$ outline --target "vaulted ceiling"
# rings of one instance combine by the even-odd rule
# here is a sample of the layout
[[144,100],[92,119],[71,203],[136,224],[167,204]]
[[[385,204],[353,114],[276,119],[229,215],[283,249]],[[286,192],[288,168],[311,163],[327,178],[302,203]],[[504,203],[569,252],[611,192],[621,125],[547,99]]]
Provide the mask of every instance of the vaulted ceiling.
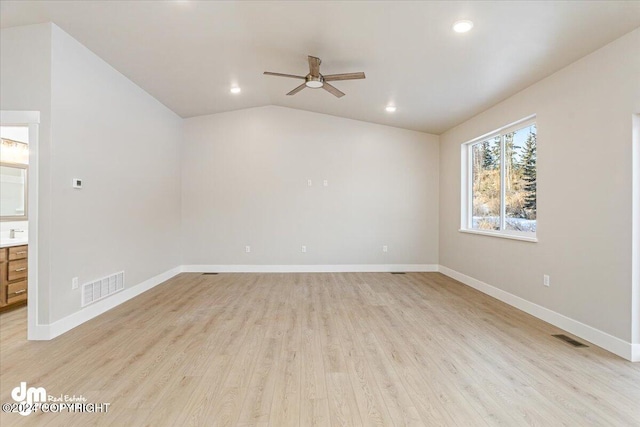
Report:
[[[494,2],[379,2],[301,2],[113,1],[1,1],[0,6],[1,28],[52,21],[178,114],[188,117],[272,104],[439,134],[446,130],[640,26],[640,1]],[[294,96],[284,95],[300,83],[296,80],[262,75],[264,70],[303,75],[308,73],[307,54],[321,57],[323,74],[364,71],[367,79],[334,83],[347,95],[339,99],[322,90],[306,89]],[[450,29],[454,20],[471,19],[475,27],[467,34],[457,34]],[[229,90],[232,85],[239,85],[243,91],[235,96]],[[392,115],[384,110],[388,103],[398,107]]]

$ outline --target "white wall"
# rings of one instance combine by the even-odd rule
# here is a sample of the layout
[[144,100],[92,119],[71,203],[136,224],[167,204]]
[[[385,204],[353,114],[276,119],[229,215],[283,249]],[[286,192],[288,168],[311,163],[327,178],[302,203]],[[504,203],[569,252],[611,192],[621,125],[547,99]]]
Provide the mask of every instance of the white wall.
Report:
[[[124,269],[128,288],[180,264],[179,234],[180,222],[180,145],[182,137],[182,119],[168,109],[55,25],[52,32],[52,180],[51,275],[50,290],[52,299],[50,321],[53,322],[78,310],[80,305],[80,290],[71,291],[71,278],[77,275],[81,284]],[[72,189],[71,182],[74,177],[83,178],[83,190]]]
[[[445,133],[441,135],[440,182],[440,264],[569,317],[627,342],[631,342],[631,327],[632,121],[632,115],[640,110],[640,30],[636,30]],[[538,244],[460,233],[460,144],[475,137],[534,113],[538,116]],[[551,275],[551,287],[542,287],[542,274]]]
[[[2,30],[2,82],[1,105],[3,110],[37,110],[41,112],[40,141],[39,232],[39,257],[40,323],[52,323],[80,310],[80,290],[71,290],[71,277],[79,277],[80,284],[124,269],[126,276],[126,286],[131,287],[180,264],[179,234],[180,224],[180,146],[182,134],[182,120],[55,25],[43,25]],[[73,177],[84,178],[84,190],[71,189]]]
[[[282,107],[269,106],[194,118],[185,120],[185,131],[182,174],[183,194],[183,264],[216,265],[253,264],[297,265],[324,264],[438,264],[438,136]],[[251,253],[245,253],[245,245],[251,245]],[[301,245],[307,245],[307,253],[301,253]],[[382,253],[382,245],[388,245],[388,253]],[[307,179],[312,179],[313,185],[308,188]],[[328,179],[328,188],[322,185]]]

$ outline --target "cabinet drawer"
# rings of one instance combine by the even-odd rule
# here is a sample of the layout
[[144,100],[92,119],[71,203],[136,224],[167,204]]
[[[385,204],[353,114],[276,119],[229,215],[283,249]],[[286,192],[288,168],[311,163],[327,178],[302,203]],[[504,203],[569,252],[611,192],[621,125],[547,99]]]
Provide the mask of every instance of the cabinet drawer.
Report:
[[25,259],[27,258],[27,246],[25,245],[26,246],[22,246],[12,247],[8,248],[8,260],[12,260]]
[[27,290],[27,280],[23,280],[7,285],[7,295],[9,298],[16,295],[19,295],[26,292]]
[[26,258],[21,260],[9,261],[8,266],[8,280],[9,282],[27,277],[27,262]]
[[27,281],[23,280],[18,282],[7,285],[7,304],[11,304],[17,302],[22,301],[27,299]]
[[1,248],[0,251],[0,263],[3,262],[7,261],[7,248]]

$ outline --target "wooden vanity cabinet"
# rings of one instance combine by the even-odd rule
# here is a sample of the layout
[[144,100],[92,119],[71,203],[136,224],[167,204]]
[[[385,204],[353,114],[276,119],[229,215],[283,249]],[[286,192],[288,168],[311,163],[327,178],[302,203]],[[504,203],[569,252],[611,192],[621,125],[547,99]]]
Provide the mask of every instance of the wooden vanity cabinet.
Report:
[[5,248],[0,248],[0,311],[1,311],[25,304],[27,300],[28,252],[28,245],[17,246]]

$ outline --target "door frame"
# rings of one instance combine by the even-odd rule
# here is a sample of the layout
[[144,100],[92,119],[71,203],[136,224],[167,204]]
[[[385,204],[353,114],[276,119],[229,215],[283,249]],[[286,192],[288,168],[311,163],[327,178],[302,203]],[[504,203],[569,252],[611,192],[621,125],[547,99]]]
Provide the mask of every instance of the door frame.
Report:
[[48,339],[46,328],[39,322],[38,279],[38,214],[39,156],[38,158],[40,111],[10,111],[2,110],[0,114],[0,126],[26,126],[29,130],[29,162],[28,177],[29,183],[28,190],[28,277],[27,310],[27,339],[32,340]]
[[631,307],[631,344],[632,348],[631,361],[640,362],[640,113],[633,114],[632,121],[632,225],[632,249],[631,253],[632,259]]

